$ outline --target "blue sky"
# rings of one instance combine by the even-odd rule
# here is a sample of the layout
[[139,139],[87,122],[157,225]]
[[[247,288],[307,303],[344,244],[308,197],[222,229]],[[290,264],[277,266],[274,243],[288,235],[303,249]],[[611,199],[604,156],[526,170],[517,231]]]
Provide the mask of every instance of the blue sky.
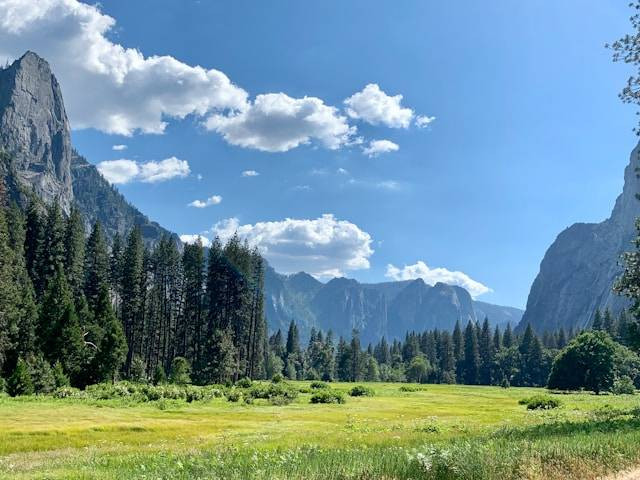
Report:
[[[65,5],[12,29],[0,23],[0,57],[14,58],[29,47],[46,57],[61,81],[77,149],[93,163],[122,159],[136,162],[137,173],[118,189],[145,214],[177,233],[213,235],[212,228],[217,222],[219,234],[237,228],[263,247],[281,269],[343,274],[367,282],[423,276],[477,287],[484,301],[523,307],[544,252],[560,231],[575,222],[606,219],[622,186],[623,170],[635,141],[633,108],[621,104],[616,96],[629,71],[627,66],[612,64],[604,44],[629,31],[626,2],[577,1],[393,2],[352,1],[298,2],[230,2],[138,0],[101,2],[100,7],[72,8]],[[141,79],[113,68],[110,78],[121,82],[103,89],[99,62],[115,62],[121,52],[84,58],[93,33],[124,49],[136,48],[146,58],[155,55],[169,56],[182,64],[221,71],[233,85],[223,92],[239,96],[223,100],[198,100],[190,113],[180,105],[163,106],[164,132],[143,133],[151,128],[135,102],[147,95],[171,95],[177,87],[162,69],[150,69]],[[332,106],[331,131],[285,151],[263,151],[266,139],[253,146],[239,146],[239,133],[228,126],[206,129],[206,121],[215,113],[228,120],[236,103],[256,107],[256,95],[282,93],[291,99],[318,98],[322,108]],[[403,95],[398,109],[412,109],[410,126],[405,128],[388,119],[368,122],[363,116],[349,116],[344,101],[373,83],[389,97]],[[173,178],[150,182],[142,165],[173,157],[189,166]],[[264,135],[288,135],[299,126],[294,122],[281,127],[263,115],[259,126]],[[368,157],[363,151],[373,139],[396,143],[398,150]],[[132,135],[108,133],[123,127],[105,123],[104,117],[120,108]],[[420,115],[437,117],[424,129],[414,122]],[[339,126],[358,129],[348,139],[335,133]],[[214,197],[207,208],[188,207],[192,201]],[[213,93],[193,88],[183,101]],[[106,15],[114,19],[108,28],[99,26]],[[259,176],[243,177],[242,171],[257,171]],[[113,145],[127,145],[125,150],[113,151]],[[88,28],[83,18],[95,20]]]

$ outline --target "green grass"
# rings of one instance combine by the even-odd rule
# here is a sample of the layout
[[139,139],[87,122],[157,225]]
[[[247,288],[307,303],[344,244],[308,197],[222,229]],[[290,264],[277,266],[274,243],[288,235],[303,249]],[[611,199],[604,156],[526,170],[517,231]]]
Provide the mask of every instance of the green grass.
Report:
[[[399,384],[365,384],[376,392],[374,397],[347,397],[346,404],[309,404],[311,393],[303,393],[290,405],[272,406],[258,400],[254,405],[227,402],[223,397],[206,402],[162,401],[141,404],[123,400],[90,400],[41,398],[0,398],[0,478],[85,479],[97,478],[130,479],[258,479],[271,478],[320,479],[418,479],[422,478],[507,479],[588,479],[640,463],[640,434],[639,397],[582,394],[560,395],[562,407],[551,410],[529,410],[517,401],[541,393],[542,389],[428,385],[414,392],[402,392]],[[354,384],[331,384],[331,388],[348,392]],[[295,382],[301,390],[311,392],[308,382]]]

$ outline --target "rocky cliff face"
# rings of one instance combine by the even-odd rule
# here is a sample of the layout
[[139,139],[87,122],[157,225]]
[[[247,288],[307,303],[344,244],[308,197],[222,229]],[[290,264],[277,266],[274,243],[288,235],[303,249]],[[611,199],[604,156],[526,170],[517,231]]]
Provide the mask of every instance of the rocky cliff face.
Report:
[[48,203],[54,200],[59,201],[63,209],[68,212],[73,200],[72,181],[70,170],[72,153],[69,126],[59,86],[46,61],[31,52],[27,53],[7,68],[0,71],[0,144],[12,161],[12,169],[17,175],[18,183],[32,190]]
[[635,235],[635,218],[640,216],[640,202],[635,198],[640,189],[640,181],[636,172],[640,165],[640,143],[631,153],[629,163],[625,170],[623,191],[616,202],[611,215],[607,220],[597,224],[577,223],[562,231],[547,251],[541,263],[539,273],[531,288],[525,313],[520,324],[522,330],[529,322],[539,332],[560,328],[584,328],[592,322],[595,310],[609,308],[616,314],[626,305],[626,300],[612,293],[612,287],[621,270],[619,263],[620,255],[632,247],[631,242]]
[[312,327],[326,331],[331,330],[337,336],[350,337],[353,330],[358,330],[362,343],[376,342],[383,337],[390,339],[403,339],[407,331],[421,331],[432,329],[452,330],[458,320],[464,325],[469,321],[481,321],[487,315],[493,325],[518,324],[523,311],[509,307],[503,307],[474,301],[465,289],[440,283],[430,287],[422,280],[362,284],[353,279],[337,278],[324,284],[304,273],[288,276],[279,274],[268,267],[265,280],[265,312],[270,331],[279,329],[286,330],[292,318],[298,324],[301,336],[305,342]]
[[[10,66],[0,71],[0,148],[8,155],[9,163],[1,165],[6,182],[10,189],[34,194],[48,204],[57,200],[66,213],[74,205],[80,210],[85,219],[87,231],[96,220],[101,222],[109,239],[118,232],[124,236],[136,225],[140,226],[146,243],[153,244],[163,235],[171,235],[178,241],[178,237],[150,220],[125,200],[123,196],[100,175],[96,168],[73,150],[70,135],[70,126],[66,115],[60,87],[47,62],[32,52],[28,52]],[[26,195],[12,191],[13,195],[26,202]]]

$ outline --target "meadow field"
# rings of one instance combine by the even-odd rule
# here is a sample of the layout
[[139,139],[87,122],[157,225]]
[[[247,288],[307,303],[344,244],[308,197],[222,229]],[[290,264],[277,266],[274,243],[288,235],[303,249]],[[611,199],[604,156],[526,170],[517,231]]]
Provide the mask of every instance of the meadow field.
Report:
[[[347,397],[345,404],[311,404],[309,382],[290,382],[301,394],[289,405],[231,402],[224,397],[204,401],[164,400],[143,403],[129,399],[104,400],[42,397],[0,397],[0,478],[33,479],[240,479],[455,479],[585,479],[596,478],[640,463],[640,400],[634,395],[552,394],[562,405],[551,410],[529,410],[518,400],[545,392],[541,389],[437,385],[365,384],[376,392],[374,397]],[[348,392],[354,384],[334,383],[330,389]]]

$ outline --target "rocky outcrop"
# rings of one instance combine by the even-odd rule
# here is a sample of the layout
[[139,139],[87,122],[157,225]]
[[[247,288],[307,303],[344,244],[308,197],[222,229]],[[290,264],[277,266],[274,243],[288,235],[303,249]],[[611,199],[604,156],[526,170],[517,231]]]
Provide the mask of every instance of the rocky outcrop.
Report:
[[0,71],[0,145],[12,160],[11,168],[17,175],[18,183],[33,191],[48,203],[56,199],[67,213],[73,201],[72,180],[70,171],[72,151],[69,125],[64,107],[60,88],[47,62],[32,52],[28,52],[10,66]]
[[624,308],[627,301],[612,292],[612,287],[622,270],[619,261],[621,254],[632,248],[631,242],[635,235],[635,220],[640,214],[640,202],[636,197],[640,189],[640,181],[636,172],[640,166],[640,143],[631,153],[629,163],[625,170],[623,192],[617,199],[611,215],[607,220],[597,224],[577,223],[562,231],[547,251],[541,263],[539,272],[531,288],[526,309],[519,328],[523,329],[529,322],[537,332],[551,331],[560,328],[584,328],[591,324],[596,309],[610,308],[616,314]]
[[4,151],[3,160],[0,164],[10,194],[21,203],[26,204],[30,195],[34,194],[47,205],[56,200],[67,213],[74,204],[84,216],[87,232],[96,221],[101,221],[108,239],[118,233],[125,236],[135,225],[140,226],[145,242],[151,246],[164,235],[172,236],[179,243],[178,237],[150,220],[133,206],[129,204],[119,192],[103,178],[94,166],[73,150],[70,137],[70,126],[66,115],[60,87],[47,62],[33,52],[28,52],[7,68],[0,70],[0,149]]

